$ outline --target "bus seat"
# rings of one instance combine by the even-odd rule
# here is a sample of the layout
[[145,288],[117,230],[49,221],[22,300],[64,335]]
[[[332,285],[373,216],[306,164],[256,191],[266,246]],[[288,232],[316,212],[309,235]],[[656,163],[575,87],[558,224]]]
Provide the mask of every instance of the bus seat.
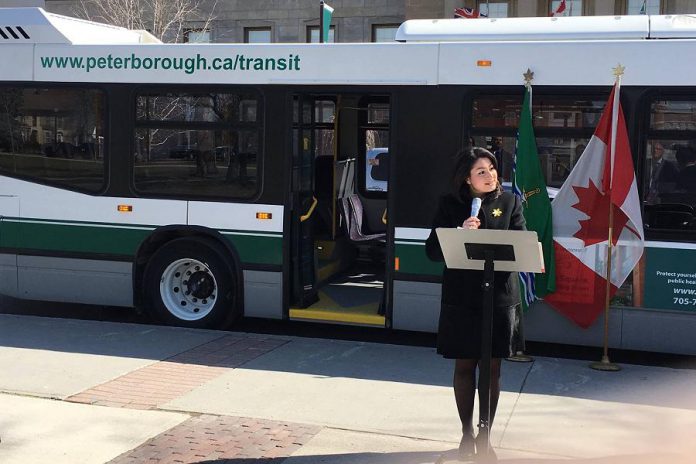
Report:
[[342,220],[346,234],[350,241],[357,243],[374,242],[379,242],[384,243],[386,239],[386,233],[373,234],[365,233],[363,226],[364,214],[362,203],[357,194],[352,194],[340,199],[342,214]]

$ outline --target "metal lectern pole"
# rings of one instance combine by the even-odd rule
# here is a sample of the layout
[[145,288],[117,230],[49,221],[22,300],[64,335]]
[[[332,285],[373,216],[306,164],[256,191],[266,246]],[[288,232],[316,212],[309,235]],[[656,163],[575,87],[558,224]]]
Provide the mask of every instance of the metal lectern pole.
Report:
[[[493,250],[484,250],[485,261],[484,266],[482,331],[481,354],[479,369],[479,391],[481,408],[479,422],[479,437],[476,441],[478,455],[488,456],[490,451],[490,418],[491,414],[490,401],[491,367],[492,345],[492,326],[494,295],[494,258],[495,254]],[[479,449],[480,445],[484,449]]]

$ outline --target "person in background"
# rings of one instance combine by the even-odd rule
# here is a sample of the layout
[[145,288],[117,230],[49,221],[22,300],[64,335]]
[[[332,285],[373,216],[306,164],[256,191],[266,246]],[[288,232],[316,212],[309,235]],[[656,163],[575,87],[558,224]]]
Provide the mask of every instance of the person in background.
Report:
[[491,152],[497,160],[498,174],[503,181],[511,181],[511,173],[513,161],[513,154],[504,149],[504,144],[503,137],[499,136],[496,136],[491,138]]
[[[458,412],[462,426],[462,436],[459,447],[459,453],[462,458],[472,455],[477,447],[472,423],[476,385],[476,372],[481,358],[483,289],[483,271],[450,269],[445,267],[443,275],[441,306],[437,338],[437,352],[446,358],[455,360],[453,385]],[[440,199],[430,235],[426,242],[426,253],[431,260],[442,262],[444,258],[436,232],[437,228],[525,230],[525,223],[521,202],[514,194],[502,190],[498,176],[496,158],[490,151],[479,147],[467,147],[459,155],[454,172],[451,192]],[[492,428],[500,392],[500,379],[501,359],[511,356],[515,350],[513,335],[515,320],[515,308],[520,302],[520,293],[517,273],[496,272],[494,284],[493,338],[492,345],[490,405],[491,415],[489,424]],[[470,216],[472,199],[476,197],[481,198],[482,204],[477,216]],[[479,402],[479,418],[482,415]],[[479,441],[479,452],[483,447]]]
[[674,191],[678,173],[678,168],[674,163],[668,160],[664,159],[664,146],[659,142],[655,142],[652,146],[648,184],[646,200],[646,204],[655,204],[660,203],[660,194]]

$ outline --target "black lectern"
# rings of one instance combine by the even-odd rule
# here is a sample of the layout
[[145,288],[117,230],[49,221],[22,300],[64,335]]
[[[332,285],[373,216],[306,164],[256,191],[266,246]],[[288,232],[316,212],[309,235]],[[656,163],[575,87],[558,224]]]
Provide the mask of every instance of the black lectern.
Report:
[[[495,271],[543,272],[543,256],[536,232],[530,231],[516,231],[479,229],[473,230],[450,228],[438,228],[436,232],[441,246],[447,267],[451,269],[465,269],[482,270],[484,274],[483,285],[483,301],[482,336],[479,395],[483,413],[479,420],[479,435],[484,435],[477,440],[477,455],[490,456],[490,371],[492,348],[492,338],[494,294],[494,277]],[[481,443],[485,447],[483,450],[478,449]]]

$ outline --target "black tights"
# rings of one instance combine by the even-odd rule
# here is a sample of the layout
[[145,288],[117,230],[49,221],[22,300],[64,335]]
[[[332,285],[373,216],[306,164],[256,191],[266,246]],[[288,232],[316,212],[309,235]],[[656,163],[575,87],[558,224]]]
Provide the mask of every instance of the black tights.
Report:
[[[475,393],[476,369],[480,360],[474,359],[456,359],[455,363],[454,378],[453,382],[456,402],[459,415],[462,425],[462,432],[465,434],[473,434],[473,413]],[[500,392],[500,380],[501,358],[493,358],[491,362],[490,403],[490,418],[489,431],[492,426],[496,411]],[[481,404],[479,400],[479,418],[482,417]]]

